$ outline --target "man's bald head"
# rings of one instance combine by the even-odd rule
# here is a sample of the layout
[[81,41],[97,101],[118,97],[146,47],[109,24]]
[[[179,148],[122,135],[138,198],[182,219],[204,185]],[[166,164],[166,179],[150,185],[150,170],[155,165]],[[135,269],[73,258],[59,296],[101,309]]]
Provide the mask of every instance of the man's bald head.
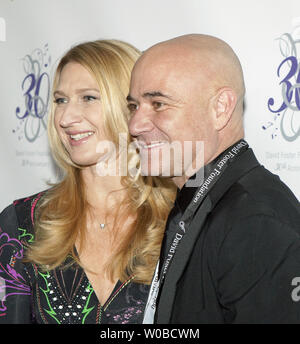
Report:
[[239,103],[243,101],[245,90],[243,74],[242,68],[239,59],[231,47],[227,43],[220,39],[212,36],[200,34],[190,34],[181,36],[165,41],[159,43],[151,47],[145,51],[138,61],[137,65],[144,62],[148,63],[151,59],[153,64],[159,61],[160,64],[167,63],[170,67],[179,68],[184,67],[186,71],[191,73],[194,77],[198,76],[207,83],[207,86],[212,87],[213,90],[218,90],[219,88],[227,86],[232,88],[237,94]]

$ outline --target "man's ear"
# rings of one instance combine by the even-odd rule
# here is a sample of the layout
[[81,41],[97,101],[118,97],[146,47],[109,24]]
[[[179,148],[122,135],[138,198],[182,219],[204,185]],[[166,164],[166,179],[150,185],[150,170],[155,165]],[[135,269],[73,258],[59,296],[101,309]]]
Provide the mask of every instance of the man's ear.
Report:
[[228,123],[233,113],[236,106],[237,100],[237,96],[234,90],[228,87],[224,87],[220,89],[219,89],[215,97],[214,98],[215,125],[215,129],[219,131],[223,129]]

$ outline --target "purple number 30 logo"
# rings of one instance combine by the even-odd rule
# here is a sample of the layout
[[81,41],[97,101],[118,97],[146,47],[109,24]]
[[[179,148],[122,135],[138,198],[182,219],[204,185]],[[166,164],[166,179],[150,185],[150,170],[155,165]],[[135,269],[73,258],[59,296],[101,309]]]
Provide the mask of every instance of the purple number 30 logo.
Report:
[[[297,120],[296,116],[300,114],[300,63],[297,58],[297,50],[300,40],[293,38],[291,34],[287,33],[279,37],[280,51],[284,58],[277,68],[277,75],[280,79],[279,85],[281,85],[281,98],[280,105],[275,106],[275,101],[273,97],[268,99],[268,108],[273,117],[273,121],[270,121],[265,125],[261,127],[265,130],[273,126],[274,130],[272,134],[272,138],[277,136],[276,132],[279,128],[283,138],[287,141],[295,141],[300,135],[299,119]],[[280,124],[278,120],[280,117]]]
[[16,109],[16,116],[24,125],[24,134],[27,141],[32,142],[36,140],[46,129],[47,125],[45,119],[47,113],[50,93],[50,78],[48,73],[43,70],[49,66],[51,59],[49,55],[48,58],[47,63],[45,63],[45,57],[47,57],[48,51],[48,45],[45,45],[44,52],[40,49],[35,49],[31,55],[26,55],[23,59],[23,68],[26,74],[26,75],[22,82],[21,87],[23,92],[25,109],[22,111],[19,105]]

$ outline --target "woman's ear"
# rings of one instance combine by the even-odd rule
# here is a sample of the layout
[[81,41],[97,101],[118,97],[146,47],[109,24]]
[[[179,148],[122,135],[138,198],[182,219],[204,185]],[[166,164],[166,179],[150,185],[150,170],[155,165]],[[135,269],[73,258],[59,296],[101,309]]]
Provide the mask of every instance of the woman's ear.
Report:
[[215,97],[214,101],[215,119],[214,117],[215,123],[215,129],[219,131],[223,129],[228,123],[235,109],[237,101],[237,96],[234,90],[228,87],[224,87],[220,89],[219,89]]

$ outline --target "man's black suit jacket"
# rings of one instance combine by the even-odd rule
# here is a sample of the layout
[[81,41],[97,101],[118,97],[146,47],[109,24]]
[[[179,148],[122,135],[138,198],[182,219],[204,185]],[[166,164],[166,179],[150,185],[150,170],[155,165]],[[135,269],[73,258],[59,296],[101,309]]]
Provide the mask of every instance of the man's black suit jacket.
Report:
[[[250,148],[228,167],[220,179],[209,193],[205,201],[198,211],[187,233],[176,251],[159,294],[155,318],[155,323],[196,324],[219,323],[300,323],[300,290],[299,286],[300,282],[300,218],[299,203],[287,186],[281,182],[279,178],[271,173],[258,163]],[[183,187],[178,196],[174,207],[169,216],[164,242],[172,235],[172,221],[176,221],[193,197],[195,190]],[[162,257],[165,253],[166,247],[162,247]],[[203,222],[199,229],[199,223]]]

